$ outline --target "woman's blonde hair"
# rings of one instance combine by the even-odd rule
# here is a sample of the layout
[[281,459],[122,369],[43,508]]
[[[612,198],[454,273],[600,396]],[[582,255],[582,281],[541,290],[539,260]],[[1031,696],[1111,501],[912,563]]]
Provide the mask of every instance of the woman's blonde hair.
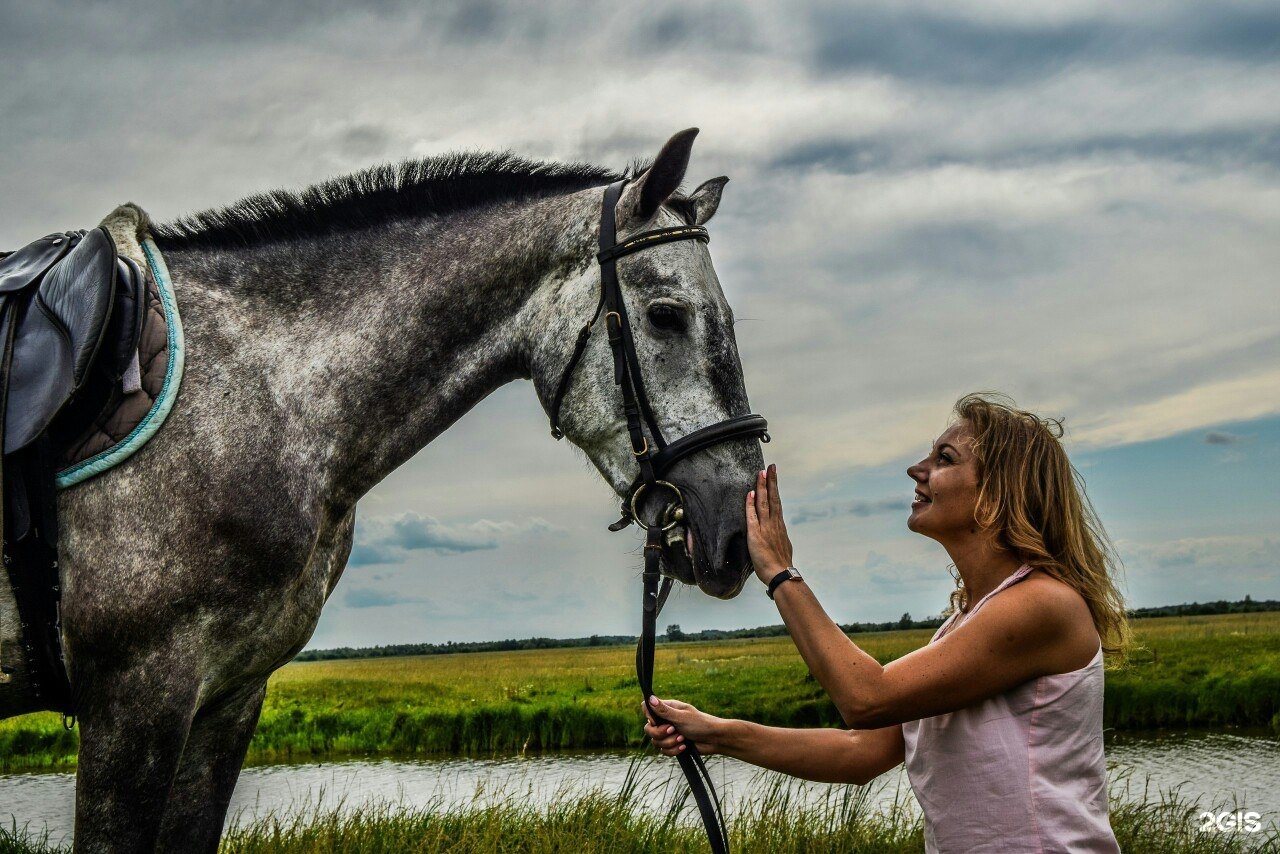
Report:
[[[997,545],[1012,552],[1023,562],[1071,586],[1086,600],[1105,652],[1123,655],[1132,642],[1123,598],[1113,579],[1120,571],[1119,559],[1086,494],[1082,477],[1070,462],[1060,439],[1063,434],[1062,419],[1044,418],[1017,408],[1011,399],[991,392],[965,395],[955,405],[955,416],[966,422],[978,468],[978,498],[974,518],[984,529],[997,531]],[[957,576],[957,588],[951,595],[951,609],[967,609],[968,592]]]

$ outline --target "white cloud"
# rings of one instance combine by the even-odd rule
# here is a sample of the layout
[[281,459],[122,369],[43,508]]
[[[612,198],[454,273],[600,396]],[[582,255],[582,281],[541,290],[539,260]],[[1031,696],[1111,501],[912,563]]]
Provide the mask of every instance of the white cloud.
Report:
[[1085,446],[1113,446],[1158,438],[1230,420],[1250,420],[1280,411],[1280,402],[1273,393],[1280,385],[1280,370],[1263,370],[1243,377],[1208,383],[1086,423],[1075,432],[1076,441]]
[[439,555],[450,555],[498,548],[500,541],[530,533],[559,533],[563,531],[540,517],[531,517],[521,522],[480,520],[468,523],[445,523],[436,518],[410,511],[394,516],[359,517],[349,566],[395,563],[405,560],[411,552],[426,551]]

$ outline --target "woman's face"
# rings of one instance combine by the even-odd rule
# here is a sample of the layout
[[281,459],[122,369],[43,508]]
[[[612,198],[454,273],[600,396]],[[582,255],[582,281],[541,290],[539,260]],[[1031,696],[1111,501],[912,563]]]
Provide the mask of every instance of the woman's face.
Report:
[[978,490],[977,462],[971,450],[972,440],[964,420],[953,425],[937,439],[929,455],[908,469],[907,473],[916,484],[915,495],[907,525],[911,531],[942,541],[950,541],[978,533],[978,527],[975,518]]

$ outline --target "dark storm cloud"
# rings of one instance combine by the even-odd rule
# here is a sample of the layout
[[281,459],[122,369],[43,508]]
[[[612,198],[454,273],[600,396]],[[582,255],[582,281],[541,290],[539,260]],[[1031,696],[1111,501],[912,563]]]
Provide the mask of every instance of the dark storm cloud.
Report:
[[637,16],[634,20],[634,31],[626,41],[635,55],[642,56],[648,53],[681,50],[769,49],[751,18],[750,11],[743,3],[714,3],[684,4],[654,9],[652,14]]
[[425,4],[404,0],[290,0],[283,2],[264,0],[230,3],[208,3],[201,0],[176,0],[164,3],[138,0],[96,6],[65,0],[26,4],[20,0],[0,5],[6,26],[0,28],[0,49],[16,48],[34,43],[59,42],[78,53],[125,49],[145,55],[198,46],[221,46],[231,50],[271,43],[306,44],[307,35],[345,21],[382,22],[397,38],[417,34],[426,42],[444,40],[476,44],[500,36],[505,27],[515,31],[546,16],[548,10],[477,0],[455,0]]
[[1254,165],[1280,167],[1280,126],[1266,125],[1253,127],[1221,128],[1181,133],[1169,132],[1134,135],[1108,135],[1086,138],[1070,144],[1029,146],[1021,152],[1016,150],[1009,153],[1016,159],[1020,154],[1037,159],[1050,159],[1123,155],[1142,159],[1153,158],[1185,163],[1232,168]]
[[794,144],[785,146],[772,156],[769,164],[772,168],[786,170],[797,169],[801,170],[817,168],[842,174],[858,174],[885,168],[895,163],[894,147],[888,141],[866,138],[830,137],[804,139]]
[[1173,17],[1168,28],[1170,40],[1184,52],[1212,56],[1263,61],[1280,59],[1280,5],[1270,2],[1214,4],[1211,8],[1198,3],[1187,4]]
[[808,13],[813,35],[812,65],[821,73],[864,71],[888,74],[905,79],[949,83],[1005,85],[1013,81],[1052,74],[1092,50],[1106,31],[1097,21],[1074,21],[1037,25],[1022,25],[981,21],[900,6],[853,6],[842,4],[817,6]]
[[1223,431],[1210,431],[1204,435],[1203,441],[1207,444],[1223,446],[1226,445],[1235,445],[1244,441],[1244,437]]
[[1087,135],[1071,141],[1032,140],[1012,144],[994,138],[976,152],[970,144],[949,150],[944,142],[907,139],[864,137],[821,137],[805,139],[779,149],[769,160],[770,167],[782,170],[817,170],[853,175],[875,172],[915,170],[954,165],[1005,168],[1089,158],[1145,160],[1155,159],[1221,169],[1261,166],[1280,169],[1280,125],[1269,125],[1184,131],[1163,130],[1144,133]]
[[[74,0],[28,3],[18,0],[2,5],[4,26],[0,28],[0,48],[8,49],[36,43],[64,46],[69,55],[128,47],[138,53],[153,53],[181,45],[208,44],[239,45],[274,41],[294,35],[353,7],[341,0],[298,3],[252,0],[234,3],[208,3],[192,0],[162,3],[136,1],[102,5],[79,3]],[[365,8],[401,6],[406,4],[366,4]]]
[[496,33],[503,11],[498,4],[484,0],[475,0],[457,6],[448,17],[449,32],[451,36],[474,41],[491,37]]
[[813,35],[811,64],[820,73],[864,71],[941,84],[1003,86],[1053,75],[1079,63],[1116,64],[1163,54],[1260,61],[1280,58],[1280,7],[1273,4],[1215,4],[1211,14],[1200,4],[1153,10],[1140,20],[1095,15],[1046,21],[1002,20],[965,15],[959,6],[947,12],[904,5],[854,5],[821,4],[811,8],[807,18]]

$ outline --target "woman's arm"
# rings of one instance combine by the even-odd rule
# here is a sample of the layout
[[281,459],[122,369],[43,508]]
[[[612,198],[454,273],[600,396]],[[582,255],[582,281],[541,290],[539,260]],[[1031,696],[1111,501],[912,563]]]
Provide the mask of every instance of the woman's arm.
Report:
[[[962,624],[943,638],[883,666],[846,637],[827,615],[810,589],[801,582],[784,582],[775,594],[775,601],[797,648],[816,679],[831,698],[848,726],[858,729],[872,729],[956,711],[1007,691],[1040,675],[1069,671],[1063,655],[1074,653],[1062,642],[1074,629],[1067,614],[1084,603],[1071,601],[1073,594],[1049,583],[1032,594],[1029,580],[986,603],[979,618]],[[1088,619],[1087,615],[1074,617],[1075,622]]]
[[[880,687],[886,670],[877,660],[854,644],[827,614],[811,590],[804,582],[791,581],[783,584],[776,590],[774,600],[796,647],[814,677],[832,699],[846,724],[853,727],[863,726],[862,713],[884,689]],[[924,715],[904,719],[916,719]]]
[[829,728],[793,729],[770,727],[746,721],[717,718],[680,701],[652,699],[654,710],[671,723],[659,726],[649,722],[644,729],[662,753],[673,756],[685,750],[686,738],[694,743],[702,753],[727,755],[767,769],[818,782],[865,784],[904,761],[904,743],[900,724],[873,730],[849,731]]
[[[796,646],[813,675],[829,695],[847,724],[858,729],[874,729],[958,710],[1007,691],[1039,675],[1070,671],[1068,661],[1097,640],[1086,604],[1072,589],[1048,579],[1038,582],[1029,579],[987,602],[979,616],[934,642],[884,666],[854,644],[829,617],[804,581],[783,582],[773,597]],[[774,466],[759,474],[756,489],[747,496],[748,541],[758,577],[766,581],[791,564],[792,550],[783,519]]]

